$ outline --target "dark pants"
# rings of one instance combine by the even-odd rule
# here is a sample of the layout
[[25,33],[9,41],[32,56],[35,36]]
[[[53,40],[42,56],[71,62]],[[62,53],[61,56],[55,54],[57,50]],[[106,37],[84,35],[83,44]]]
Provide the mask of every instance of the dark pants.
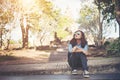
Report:
[[81,52],[82,53],[78,52],[74,52],[76,53],[68,53],[68,62],[70,66],[72,69],[73,70],[74,69],[78,69],[82,67],[83,70],[88,70],[87,61],[86,55]]

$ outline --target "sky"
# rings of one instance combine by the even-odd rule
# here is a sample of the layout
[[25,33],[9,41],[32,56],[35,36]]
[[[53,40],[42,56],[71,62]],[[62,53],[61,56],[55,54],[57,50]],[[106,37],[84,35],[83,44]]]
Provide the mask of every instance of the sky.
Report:
[[81,5],[81,1],[79,0],[52,0],[55,6],[61,9],[61,11],[63,14],[68,10],[72,16],[72,18],[77,19],[79,18],[79,12],[81,7],[80,3]]

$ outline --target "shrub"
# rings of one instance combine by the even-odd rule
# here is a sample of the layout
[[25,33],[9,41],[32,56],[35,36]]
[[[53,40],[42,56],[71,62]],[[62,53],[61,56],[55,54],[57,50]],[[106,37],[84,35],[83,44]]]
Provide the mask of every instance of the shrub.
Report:
[[120,49],[120,38],[116,39],[112,42],[110,43],[107,49],[107,54],[110,56],[120,56],[120,51],[119,53]]
[[109,41],[105,41],[104,46],[106,49],[110,44],[110,42]]

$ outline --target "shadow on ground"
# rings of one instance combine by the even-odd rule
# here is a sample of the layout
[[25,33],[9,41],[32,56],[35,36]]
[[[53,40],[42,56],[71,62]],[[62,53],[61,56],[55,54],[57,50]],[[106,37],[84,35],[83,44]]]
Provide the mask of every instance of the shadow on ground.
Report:
[[17,60],[19,58],[9,55],[3,55],[1,56],[0,57],[0,61],[13,60]]

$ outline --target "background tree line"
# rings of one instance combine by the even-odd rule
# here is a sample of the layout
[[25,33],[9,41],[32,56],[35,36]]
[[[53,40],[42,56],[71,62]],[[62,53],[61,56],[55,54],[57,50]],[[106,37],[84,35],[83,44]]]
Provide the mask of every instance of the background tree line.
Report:
[[[6,40],[5,38],[4,38],[7,33],[8,39],[7,37],[7,48],[8,48],[10,43],[10,35],[9,33],[16,27],[21,27],[22,37],[22,48],[28,48],[29,38],[29,32],[30,32],[34,35],[31,35],[36,37],[34,38],[37,38],[39,34],[40,40],[41,45],[42,45],[42,41],[44,41],[44,39],[48,39],[45,37],[49,35],[46,34],[52,34],[52,32],[57,31],[61,34],[61,32],[67,34],[67,32],[63,29],[63,25],[65,27],[69,27],[65,25],[69,25],[72,21],[72,19],[67,16],[60,14],[60,10],[58,9],[54,9],[53,5],[50,1],[42,0],[25,0],[27,1],[21,0],[1,0],[0,3],[0,47],[4,46],[4,40]],[[59,35],[60,38],[64,37],[64,35]],[[15,26],[18,25],[16,22],[19,21],[19,26]],[[7,25],[9,25],[9,28],[4,27]]]
[[[64,15],[60,13],[60,9],[55,8],[52,3],[52,2],[44,0],[25,0],[27,1],[19,0],[1,0],[0,3],[0,47],[4,46],[4,42],[6,39],[7,46],[6,46],[8,49],[11,39],[11,38],[10,34],[14,28],[19,27],[21,28],[22,36],[22,48],[28,48],[29,42],[29,38],[30,32],[32,35],[30,36],[34,36],[34,39],[38,38],[39,37],[40,44],[42,45],[43,41],[48,39],[47,35],[48,36],[54,33],[54,32],[58,32],[58,37],[62,38],[61,39],[67,36],[67,35],[71,35],[69,30],[70,26],[74,23],[74,20],[69,16]],[[85,30],[87,34],[91,34],[93,36],[95,44],[98,46],[102,46],[103,45],[101,41],[103,41],[105,33],[109,31],[110,25],[118,23],[119,27],[120,28],[120,0],[94,0],[94,3],[89,6],[90,5],[83,4],[81,9],[80,10],[80,18],[78,21],[78,22],[82,28],[83,29]],[[120,36],[120,29],[119,30],[119,38]],[[8,26],[10,27],[6,27],[6,25]],[[35,40],[33,41],[36,42]]]

